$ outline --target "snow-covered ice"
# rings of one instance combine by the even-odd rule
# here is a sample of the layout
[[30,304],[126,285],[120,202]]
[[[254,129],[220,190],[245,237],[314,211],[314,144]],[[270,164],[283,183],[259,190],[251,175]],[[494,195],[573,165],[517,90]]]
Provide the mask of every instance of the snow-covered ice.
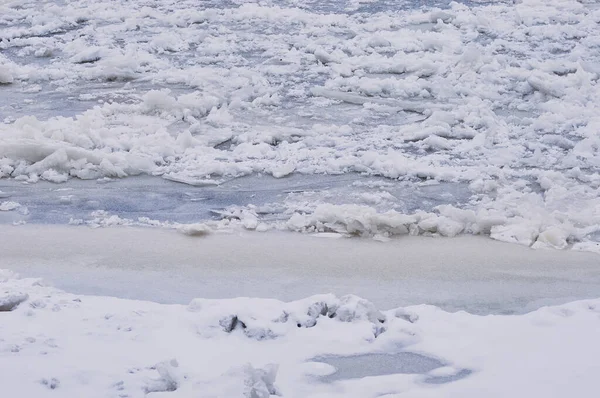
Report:
[[356,294],[384,309],[426,303],[451,311],[465,310],[479,314],[511,314],[532,311],[544,305],[554,305],[576,300],[600,297],[600,261],[595,253],[548,250],[539,250],[478,237],[463,236],[450,239],[429,237],[402,237],[383,242],[353,238],[332,239],[332,234],[299,235],[275,231],[259,234],[234,228],[207,234],[203,226],[188,227],[198,235],[161,229],[128,227],[92,228],[81,226],[23,226],[0,226],[0,268],[11,269],[26,277],[40,277],[57,287],[73,293],[109,296],[171,304],[184,304],[197,297],[216,299],[241,297],[259,297],[290,301],[321,293]]
[[[187,305],[168,305],[106,297],[73,295],[53,288],[36,279],[19,279],[14,274],[3,273],[0,291],[0,302],[8,296],[27,294],[14,309],[0,311],[0,370],[3,393],[8,396],[115,397],[347,397],[435,397],[446,396],[479,397],[484,390],[491,397],[567,396],[594,397],[597,392],[600,348],[597,339],[600,321],[598,300],[579,301],[557,307],[545,307],[525,315],[476,316],[464,312],[450,313],[426,305],[382,311],[368,301],[355,296],[317,295],[289,303],[271,299],[243,298],[224,300],[195,299]],[[394,365],[379,367],[383,357]]]
[[600,314],[600,8],[595,0],[207,0],[107,0],[10,0],[0,2],[0,397],[295,397],[302,398],[481,397],[596,397],[598,391]]

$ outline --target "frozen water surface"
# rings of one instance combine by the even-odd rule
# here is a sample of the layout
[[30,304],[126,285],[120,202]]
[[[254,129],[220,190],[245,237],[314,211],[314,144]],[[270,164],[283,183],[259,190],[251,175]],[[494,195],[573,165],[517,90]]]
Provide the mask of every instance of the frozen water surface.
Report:
[[594,0],[393,0],[60,1],[12,0],[0,2],[0,369],[6,396],[119,397],[189,396],[216,397],[479,397],[532,397],[594,396],[598,382],[598,313],[600,290],[600,52],[600,7]]
[[598,296],[600,292],[600,276],[597,254],[568,251],[538,250],[479,237],[432,238],[420,237],[402,237],[383,242],[357,238],[332,239],[330,234],[305,235],[279,232],[245,233],[224,230],[204,237],[191,237],[158,228],[90,228],[78,226],[27,225],[15,227],[3,224],[0,228],[1,267],[14,270],[24,276],[41,277],[57,287],[81,294],[105,295],[167,303],[187,303],[195,297],[218,299],[240,297],[263,297],[290,301],[329,291],[337,295],[356,294],[384,309],[427,303],[452,311],[464,310],[479,314],[508,314],[529,312],[542,306]]
[[372,205],[382,210],[394,210],[409,214],[417,210],[430,211],[437,205],[446,204],[461,205],[470,197],[465,184],[451,183],[419,184],[392,182],[382,178],[369,178],[355,174],[331,176],[295,174],[278,180],[270,176],[256,175],[227,180],[218,185],[192,186],[167,180],[148,177],[138,177],[125,180],[97,181],[72,180],[67,184],[59,185],[42,181],[36,184],[25,184],[7,180],[0,180],[0,190],[4,199],[17,202],[28,210],[0,213],[0,222],[18,222],[64,224],[74,219],[87,220],[93,217],[91,213],[101,211],[124,218],[133,219],[145,217],[164,222],[193,223],[212,219],[217,220],[227,215],[228,209],[239,207],[257,207],[260,221],[287,220],[298,206],[307,201],[316,203],[324,201],[341,205],[346,204]]
[[[95,2],[82,0],[66,2],[3,2],[0,17],[0,177],[28,182],[50,181],[90,193],[76,193],[84,202],[61,204],[42,218],[30,203],[29,221],[63,222],[72,215],[79,219],[95,200],[114,214],[137,213],[129,199],[107,200],[110,183],[95,191],[95,184],[79,185],[74,179],[90,180],[148,175],[195,186],[225,182],[204,205],[183,206],[182,187],[169,194],[160,181],[151,183],[162,193],[149,200],[163,210],[169,200],[178,209],[145,216],[158,220],[180,221],[210,217],[209,211],[229,206],[259,206],[261,201],[273,202],[263,188],[249,187],[257,199],[226,197],[233,178],[263,174],[279,178],[297,174],[314,177],[314,184],[321,184],[321,175],[349,175],[357,173],[394,182],[386,194],[376,186],[374,194],[357,189],[362,198],[348,198],[341,186],[318,198],[282,196],[276,206],[292,212],[312,213],[319,204],[362,204],[379,212],[389,210],[409,215],[418,210],[444,217],[443,221],[427,221],[425,231],[442,234],[475,233],[526,245],[598,251],[599,207],[598,78],[598,9],[593,2],[563,1],[295,1],[159,2],[131,1]],[[431,201],[419,207],[404,197],[419,193],[422,181],[440,184]],[[295,224],[295,229],[319,228],[315,220]],[[436,209],[434,204],[449,204],[468,213]],[[2,218],[15,221],[27,219],[13,214]]]
[[[40,224],[139,225],[174,228],[190,232],[280,229],[340,236],[359,235],[383,240],[408,235],[447,236],[475,234],[522,245],[514,251],[545,248],[600,251],[600,140],[600,101],[598,55],[600,9],[592,2],[566,1],[266,1],[259,4],[247,1],[122,1],[100,2],[81,0],[65,2],[8,1],[0,7],[0,222]],[[440,296],[429,295],[432,285],[412,276],[406,280],[408,293],[397,302],[435,302],[454,309],[466,306],[482,312],[518,311],[549,296],[556,277],[559,281],[555,299],[595,295],[597,258],[587,257],[591,284],[541,272],[530,275],[525,260],[510,272],[509,283],[494,273],[495,284],[508,283],[518,291],[473,304],[491,285],[460,285],[475,296],[444,296],[451,287],[445,279],[436,280]],[[177,302],[192,297],[192,282],[178,298],[161,297],[162,302]],[[88,291],[103,291],[87,281]]]
[[422,374],[443,366],[440,361],[417,354],[406,352],[401,352],[396,354],[384,353],[386,354],[367,354],[348,357],[334,357],[316,358],[315,361],[325,363],[336,368],[336,372],[321,378],[324,382],[329,382],[346,379],[393,374],[401,373],[404,374]]
[[[445,366],[444,363],[434,358],[410,352],[401,352],[394,353],[372,353],[342,357],[343,356],[336,356],[315,358],[314,360],[335,367],[335,373],[320,377],[321,381],[328,383],[343,380],[354,379],[366,377],[381,376],[399,374],[425,374]],[[425,383],[436,384],[448,383],[459,380],[469,375],[471,371],[467,369],[462,369],[452,375],[444,376],[429,376],[423,379]]]

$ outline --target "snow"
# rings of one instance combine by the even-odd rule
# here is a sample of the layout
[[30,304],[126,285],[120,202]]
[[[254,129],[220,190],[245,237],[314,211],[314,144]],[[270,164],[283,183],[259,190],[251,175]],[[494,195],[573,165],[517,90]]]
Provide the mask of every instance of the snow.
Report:
[[17,209],[22,206],[17,202],[9,201],[4,201],[0,203],[0,211],[9,211]]
[[208,180],[182,181],[167,175],[167,180],[186,183],[187,186],[148,177],[122,180],[103,179],[96,182],[70,181],[66,189],[47,182],[20,184],[9,181],[0,184],[12,200],[3,202],[2,209],[16,211],[1,220],[12,222],[85,224],[93,227],[122,225],[159,227],[183,231],[187,225],[202,225],[207,233],[236,227],[260,231],[277,230],[311,233],[315,232],[354,235],[380,240],[405,235],[416,235],[453,237],[460,234],[488,235],[494,239],[537,248],[550,247],[561,250],[574,248],[595,250],[594,242],[588,246],[582,245],[588,236],[595,240],[596,225],[585,226],[568,224],[561,216],[562,225],[554,225],[542,217],[534,221],[520,216],[509,217],[497,211],[484,209],[470,209],[469,194],[470,187],[460,183],[402,183],[357,175],[327,176],[301,176],[294,174],[278,180],[269,176],[254,176],[218,181]]
[[20,304],[28,299],[28,294],[16,293],[4,292],[0,297],[0,312],[4,311],[5,312],[14,310]]
[[10,67],[4,64],[0,64],[0,84],[10,84],[14,82],[13,72],[12,71]]
[[[596,390],[600,346],[597,342],[600,300],[584,300],[556,307],[545,307],[525,315],[476,316],[463,312],[450,313],[425,305],[381,311],[368,301],[355,296],[318,295],[290,302],[267,299],[240,298],[225,300],[196,299],[187,305],[168,305],[98,296],[75,295],[54,288],[37,279],[20,279],[14,274],[3,279],[2,291],[26,293],[19,305],[7,312],[1,312],[0,370],[3,375],[3,391],[8,395],[79,397],[129,396],[220,397],[371,397],[407,394],[417,397],[457,396],[476,397],[484,389],[493,397],[543,395],[547,397],[562,397],[570,393],[582,397],[592,397]],[[390,366],[377,366],[383,352]],[[397,373],[389,374],[390,368],[396,368]]]
[[595,397],[598,391],[600,311],[600,134],[599,6],[592,0],[301,0],[159,1],[24,0],[0,2],[0,375],[2,395],[20,397],[310,397],[314,398],[437,397]]

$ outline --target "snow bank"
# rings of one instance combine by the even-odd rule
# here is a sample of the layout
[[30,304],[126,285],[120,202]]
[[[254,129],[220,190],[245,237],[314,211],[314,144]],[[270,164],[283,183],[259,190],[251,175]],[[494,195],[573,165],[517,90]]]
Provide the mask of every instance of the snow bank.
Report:
[[137,219],[123,218],[105,211],[99,210],[91,213],[90,218],[85,220],[70,218],[69,225],[86,225],[92,228],[125,226],[146,227],[155,227],[173,229],[182,234],[194,237],[206,236],[213,231],[226,228],[229,224],[228,222],[219,222],[191,223],[185,224],[168,221],[161,221],[145,217],[138,217]]
[[205,324],[207,330],[215,329],[229,333],[239,331],[249,338],[258,340],[273,339],[280,337],[298,328],[311,328],[320,323],[333,321],[361,323],[366,322],[365,333],[372,332],[371,338],[375,338],[385,331],[386,316],[376,309],[372,303],[353,295],[349,295],[338,298],[332,295],[323,295],[309,298],[282,306],[280,302],[260,299],[249,299],[215,300],[197,299],[192,301],[188,307],[190,311],[199,313],[198,320]]
[[419,212],[409,215],[395,211],[378,212],[375,208],[357,205],[337,205],[323,204],[317,206],[311,214],[294,213],[286,223],[286,227],[294,231],[309,232],[333,232],[349,235],[355,235],[371,237],[386,237],[402,235],[420,235],[453,237],[461,233],[488,235],[494,239],[506,242],[516,243],[537,248],[548,248],[565,249],[587,232],[587,228],[576,228],[569,224],[548,225],[526,221],[518,217],[491,216],[488,212],[458,209],[450,205],[437,206],[436,213]]
[[[592,397],[597,387],[597,360],[600,350],[597,340],[600,300],[580,301],[558,307],[549,307],[521,316],[475,316],[464,312],[448,313],[430,305],[380,311],[367,301],[354,296],[338,298],[332,295],[322,295],[287,303],[268,299],[194,300],[187,306],[68,294],[32,279],[21,279],[4,272],[1,290],[21,291],[29,297],[10,312],[1,312],[0,371],[4,376],[3,391],[9,395],[79,397],[127,396],[224,397],[266,398],[274,396],[333,397],[375,397],[383,394],[408,394],[421,397],[448,396],[477,397],[484,388],[494,397],[527,396],[536,390],[548,397],[561,397],[568,393]],[[387,353],[392,360],[399,349],[438,359],[442,366],[424,374],[396,374],[344,380],[328,383],[321,381],[319,375],[339,370],[334,368],[324,371],[318,358],[335,355],[351,358],[356,354]],[[385,325],[385,332],[375,336],[373,330],[376,325]],[[266,325],[272,333],[264,335]],[[440,380],[434,384],[427,384],[429,380]]]
[[[354,204],[338,205],[316,202],[309,205],[305,204],[300,208],[288,204],[283,216],[273,219],[264,218],[271,216],[268,205],[263,209],[252,205],[245,207],[231,206],[224,210],[214,212],[221,219],[187,224],[153,219],[148,217],[126,218],[100,210],[91,212],[89,217],[84,219],[71,219],[69,225],[87,225],[91,227],[132,226],[153,227],[172,229],[189,236],[202,236],[219,231],[249,230],[263,232],[271,230],[292,231],[306,233],[334,233],[343,236],[355,236],[383,240],[404,235],[418,236],[451,237],[464,234],[488,236],[495,240],[527,246],[536,249],[552,248],[560,250],[574,248],[585,251],[597,251],[596,245],[586,240],[587,235],[597,230],[594,226],[575,226],[562,218],[527,218],[516,215],[509,217],[486,210],[475,211],[462,209],[449,205],[436,206],[433,212],[418,211],[409,215],[395,210],[380,211],[375,207]],[[0,206],[0,210],[20,209],[27,215],[28,209],[14,202],[4,202]]]
[[[154,227],[173,229],[185,235],[194,236],[204,236],[213,232],[227,232],[239,230],[247,230],[265,232],[270,230],[291,231],[306,233],[334,233],[343,236],[355,236],[383,240],[404,235],[442,237],[454,237],[460,234],[483,235],[499,241],[518,244],[535,248],[569,249],[577,246],[578,250],[586,250],[584,236],[593,230],[586,227],[576,227],[568,223],[539,221],[535,222],[518,217],[494,216],[485,211],[464,210],[448,205],[437,206],[434,212],[419,212],[407,214],[393,210],[379,211],[374,207],[350,204],[346,205],[314,204],[298,210],[292,207],[284,211],[290,215],[268,220],[258,213],[261,209],[254,206],[244,207],[232,206],[222,211],[214,211],[221,219],[197,223],[184,224],[175,222],[154,220],[148,217],[126,218],[101,210],[92,212],[87,219],[71,219],[69,225],[87,225],[93,228],[121,226]],[[21,207],[5,201],[6,210],[20,209]],[[590,251],[595,251],[595,245],[590,244]]]
[[6,291],[0,294],[0,312],[5,311],[11,311],[17,308],[21,303],[25,302],[28,298],[28,294],[19,293],[15,293]]

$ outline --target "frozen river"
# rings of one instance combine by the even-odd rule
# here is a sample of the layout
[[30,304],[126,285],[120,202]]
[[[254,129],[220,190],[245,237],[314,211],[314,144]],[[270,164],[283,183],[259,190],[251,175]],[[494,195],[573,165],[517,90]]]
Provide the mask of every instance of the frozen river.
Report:
[[369,205],[381,211],[393,210],[409,214],[418,210],[431,211],[438,205],[448,204],[461,205],[469,199],[470,194],[465,184],[455,183],[421,184],[393,182],[383,178],[367,177],[354,173],[341,175],[293,175],[279,180],[267,175],[254,175],[227,180],[218,185],[193,186],[151,177],[136,177],[123,180],[101,181],[72,180],[65,184],[59,185],[42,181],[36,184],[25,184],[9,180],[0,180],[0,200],[19,203],[20,207],[10,211],[0,212],[0,223],[66,224],[75,221],[90,222],[98,211],[136,221],[143,218],[164,222],[190,223],[234,217],[239,209],[252,209],[260,221],[286,221],[300,206],[309,209],[317,203]]
[[306,398],[479,397],[484,390],[489,397],[596,397],[598,388],[600,261],[600,8],[595,0],[332,0],[180,0],[10,0],[0,2],[0,371],[3,393],[17,397],[188,397]]
[[405,237],[386,242],[348,238],[310,236],[279,232],[257,233],[220,233],[203,237],[191,237],[162,229],[57,227],[53,226],[0,226],[2,235],[0,267],[15,270],[23,276],[42,277],[50,284],[74,293],[104,295],[166,303],[186,304],[195,297],[212,298],[253,297],[275,298],[285,301],[297,300],[318,293],[331,292],[337,295],[356,294],[384,309],[427,303],[452,311],[465,310],[478,314],[508,314],[529,312],[545,305],[566,303],[577,299],[594,298],[600,294],[600,274],[597,254],[536,250],[478,237],[437,238]]
[[[385,235],[402,233],[479,234],[525,245],[598,251],[600,190],[598,55],[598,7],[594,2],[430,1],[321,1],[211,2],[96,2],[82,0],[65,2],[9,1],[0,5],[0,176],[2,181],[4,222],[64,222],[94,218],[100,210],[107,216],[139,213],[152,220],[180,222],[214,219],[215,208],[224,218],[248,214],[269,224],[294,217],[293,230],[319,229],[318,223],[347,211],[319,205],[360,205],[352,214],[390,211],[413,218],[402,229],[385,225]],[[202,190],[154,182],[103,183],[139,175],[177,181]],[[138,200],[140,184],[157,188],[145,204]],[[63,193],[50,193],[49,183],[59,183]],[[285,194],[299,183],[301,195]],[[17,187],[17,183],[38,184],[39,188]],[[260,176],[292,177],[283,182]],[[336,186],[330,196],[321,184]],[[297,219],[315,213],[314,219]],[[150,206],[158,212],[147,215]]]

